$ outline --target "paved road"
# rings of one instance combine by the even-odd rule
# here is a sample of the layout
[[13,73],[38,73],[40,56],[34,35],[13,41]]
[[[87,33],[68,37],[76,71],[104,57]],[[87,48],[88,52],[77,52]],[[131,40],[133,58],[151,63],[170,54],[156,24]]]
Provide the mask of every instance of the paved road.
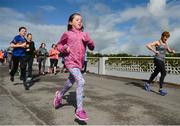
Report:
[[62,87],[68,75],[60,73],[57,75],[53,75],[37,76],[36,71],[34,71],[35,78],[32,86],[29,91],[24,90],[23,86],[17,75],[15,78],[15,82],[9,82],[8,71],[7,66],[0,66],[0,125],[5,125],[7,124],[12,125],[16,124],[17,125],[34,124],[32,125],[45,124],[51,125],[62,124],[66,125],[83,124],[98,124],[106,125],[108,124],[112,125],[121,124],[119,125],[128,124],[151,124],[155,125],[162,124],[180,124],[180,87],[166,86],[169,95],[165,96],[160,96],[157,92],[158,88],[157,84],[153,86],[153,92],[148,93],[143,90],[143,81],[130,79],[129,80],[122,78],[106,76],[101,76],[90,74],[84,75],[86,80],[85,91],[84,106],[87,111],[89,118],[88,122],[82,122],[75,119],[74,114],[75,106],[76,102],[75,97],[75,89],[76,85],[73,86],[71,90],[67,93],[63,99],[63,105],[60,109],[55,110],[52,105],[54,94],[57,88]]

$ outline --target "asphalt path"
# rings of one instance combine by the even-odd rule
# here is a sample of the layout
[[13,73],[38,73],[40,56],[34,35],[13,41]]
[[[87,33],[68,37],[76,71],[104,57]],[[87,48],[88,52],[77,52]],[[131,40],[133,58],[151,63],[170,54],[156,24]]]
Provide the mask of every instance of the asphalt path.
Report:
[[164,96],[160,96],[158,92],[158,84],[153,84],[151,93],[146,92],[143,88],[144,81],[140,80],[123,78],[107,76],[102,76],[94,74],[85,74],[84,77],[86,81],[84,89],[85,90],[84,97],[84,107],[87,112],[89,119],[87,122],[80,121],[75,118],[74,113],[76,105],[76,95],[75,91],[76,87],[76,84],[67,92],[63,98],[63,102],[62,106],[58,109],[54,109],[52,104],[54,96],[56,90],[62,87],[68,76],[68,73],[58,73],[57,75],[49,74],[38,76],[37,71],[33,71],[34,78],[32,85],[29,90],[25,90],[22,83],[19,79],[19,76],[15,76],[15,81],[11,82],[9,78],[7,65],[1,65],[0,68],[0,125],[69,125],[78,125],[76,124],[85,125],[130,125],[147,125],[145,124],[154,125],[180,125],[180,90],[179,86],[166,85],[165,88],[168,92],[168,95]]

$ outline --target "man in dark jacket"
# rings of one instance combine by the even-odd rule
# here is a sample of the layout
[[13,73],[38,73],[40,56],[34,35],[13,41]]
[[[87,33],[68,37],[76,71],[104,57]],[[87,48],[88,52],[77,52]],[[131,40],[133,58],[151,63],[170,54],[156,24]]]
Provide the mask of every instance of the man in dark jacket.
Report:
[[30,81],[32,78],[32,68],[33,62],[35,55],[35,46],[33,41],[32,40],[32,35],[33,34],[29,33],[27,35],[27,43],[26,54],[26,58],[28,69],[28,76],[27,81]]

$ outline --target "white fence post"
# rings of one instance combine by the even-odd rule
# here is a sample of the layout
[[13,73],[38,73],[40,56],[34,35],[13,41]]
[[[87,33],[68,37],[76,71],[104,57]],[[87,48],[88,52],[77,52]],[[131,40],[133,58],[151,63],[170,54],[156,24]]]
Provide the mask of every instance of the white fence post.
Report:
[[102,57],[99,59],[99,63],[98,66],[99,64],[98,69],[98,74],[102,75],[106,74],[105,67],[105,61],[108,60],[108,57]]

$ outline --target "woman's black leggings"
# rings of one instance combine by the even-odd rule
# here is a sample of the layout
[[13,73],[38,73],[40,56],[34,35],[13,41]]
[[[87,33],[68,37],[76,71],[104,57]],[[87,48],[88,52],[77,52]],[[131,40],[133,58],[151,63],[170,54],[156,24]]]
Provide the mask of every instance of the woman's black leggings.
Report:
[[50,59],[50,68],[57,67],[58,61],[57,59]]
[[160,60],[155,58],[154,60],[155,68],[154,72],[152,73],[148,81],[148,83],[151,83],[158,74],[160,71],[161,74],[159,82],[160,86],[159,84],[160,88],[162,88],[164,81],[165,75],[166,77],[165,63],[164,61]]

